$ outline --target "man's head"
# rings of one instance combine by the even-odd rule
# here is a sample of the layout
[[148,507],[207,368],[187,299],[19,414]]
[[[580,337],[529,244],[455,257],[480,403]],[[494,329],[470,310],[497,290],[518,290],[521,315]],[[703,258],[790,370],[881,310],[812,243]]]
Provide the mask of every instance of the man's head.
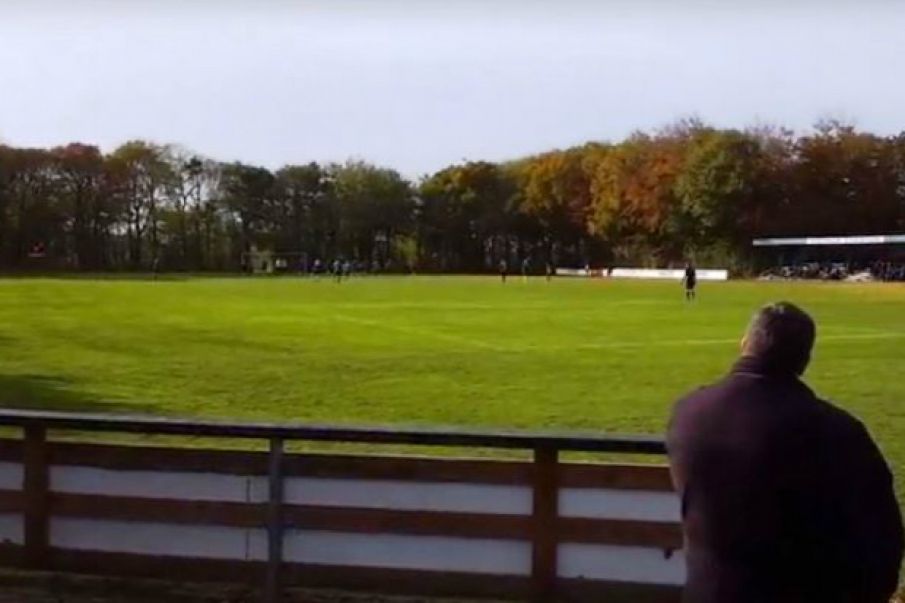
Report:
[[742,343],[742,354],[760,359],[770,369],[779,372],[787,372],[799,376],[804,373],[810,360],[812,350],[816,337],[816,327],[812,318],[800,308],[788,302],[778,302],[764,307],[755,314],[749,326]]

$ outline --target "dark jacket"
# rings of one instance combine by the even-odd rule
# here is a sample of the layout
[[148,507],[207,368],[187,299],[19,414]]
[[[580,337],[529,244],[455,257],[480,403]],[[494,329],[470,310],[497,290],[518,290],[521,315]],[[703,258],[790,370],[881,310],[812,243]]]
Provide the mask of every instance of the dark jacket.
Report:
[[902,523],[887,465],[863,425],[847,413],[820,399],[795,376],[771,371],[755,358],[743,357],[723,381],[695,392],[676,403],[670,424],[667,442],[675,485],[681,497],[688,575],[684,599],[687,603],[886,603],[896,587],[903,548]]

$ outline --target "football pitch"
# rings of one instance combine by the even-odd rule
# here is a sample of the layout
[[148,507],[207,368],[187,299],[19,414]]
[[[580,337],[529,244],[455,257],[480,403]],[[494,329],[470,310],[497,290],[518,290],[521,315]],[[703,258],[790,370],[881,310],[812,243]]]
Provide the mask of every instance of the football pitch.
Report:
[[822,394],[858,415],[875,434],[900,475],[905,479],[905,285],[737,282],[702,284],[697,303],[685,303],[679,283],[584,280],[511,278],[506,285],[491,277],[361,277],[342,282],[285,277],[281,278],[63,279],[1,279],[0,290],[0,403],[4,406],[284,421],[570,429],[630,433],[662,433],[673,401],[685,391],[722,376],[734,360],[744,326],[756,307],[771,300],[791,300],[812,312],[819,324],[819,341],[808,381]]

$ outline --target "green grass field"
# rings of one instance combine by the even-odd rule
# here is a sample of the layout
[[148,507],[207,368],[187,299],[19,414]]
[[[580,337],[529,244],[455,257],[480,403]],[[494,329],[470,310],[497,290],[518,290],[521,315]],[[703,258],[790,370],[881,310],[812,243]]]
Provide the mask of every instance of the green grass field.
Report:
[[816,356],[807,380],[823,394],[865,420],[904,479],[905,465],[905,287],[893,285],[801,284],[738,282],[702,285],[698,303],[684,303],[679,283],[566,280],[499,283],[496,279],[471,277],[357,278],[339,285],[329,280],[210,278],[164,280],[94,279],[0,279],[0,404],[6,406],[296,421],[498,426],[656,433],[663,431],[671,403],[685,391],[723,375],[735,357],[741,332],[753,310],[766,301],[787,299],[801,304],[819,320],[820,334]]

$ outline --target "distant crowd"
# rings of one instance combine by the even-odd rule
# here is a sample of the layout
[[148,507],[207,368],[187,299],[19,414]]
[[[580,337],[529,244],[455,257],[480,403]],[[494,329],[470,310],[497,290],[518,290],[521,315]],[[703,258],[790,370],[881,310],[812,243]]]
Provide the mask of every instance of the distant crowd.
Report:
[[770,269],[762,273],[760,277],[763,280],[784,279],[789,280],[832,280],[839,281],[843,280],[858,281],[905,281],[905,263],[877,261],[872,263],[818,262],[811,262],[782,266]]
[[381,261],[375,260],[371,262],[338,258],[328,261],[324,261],[318,258],[311,261],[304,259],[277,257],[260,257],[243,263],[244,271],[251,273],[293,273],[305,276],[331,276],[339,280],[350,277],[355,274],[366,274],[412,272],[411,267],[396,263],[391,260]]
[[905,281],[905,263],[879,262],[871,267],[871,272],[878,280],[889,281]]
[[329,274],[337,278],[348,277],[355,273],[359,274],[384,272],[391,268],[391,265],[386,265],[376,260],[370,263],[362,261],[357,261],[336,259],[331,262],[323,262],[319,259],[315,259],[309,266],[302,265],[302,271],[315,276],[325,274]]

